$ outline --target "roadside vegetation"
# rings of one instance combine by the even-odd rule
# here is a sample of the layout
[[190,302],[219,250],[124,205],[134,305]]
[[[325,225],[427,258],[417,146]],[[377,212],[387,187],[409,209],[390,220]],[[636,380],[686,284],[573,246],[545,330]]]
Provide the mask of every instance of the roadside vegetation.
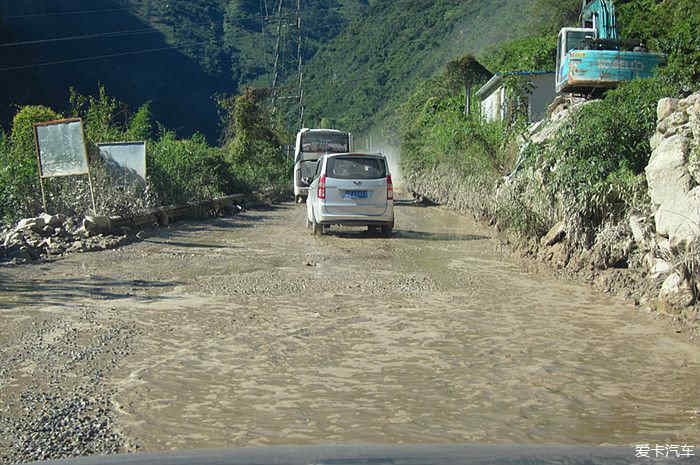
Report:
[[[0,137],[0,217],[5,224],[23,217],[35,216],[43,211],[33,130],[34,123],[70,117],[82,117],[87,142],[89,164],[94,187],[97,212],[104,215],[131,215],[153,206],[184,203],[229,194],[261,190],[284,195],[291,176],[291,162],[286,159],[281,145],[288,139],[286,135],[270,126],[268,117],[253,92],[221,100],[221,115],[226,137],[222,146],[211,146],[201,133],[185,139],[178,138],[174,132],[153,120],[149,103],[143,104],[134,114],[129,114],[124,105],[111,96],[102,86],[97,96],[84,96],[71,89],[68,115],[64,115],[44,106],[26,106],[19,108],[13,119],[10,135]],[[48,212],[68,215],[86,215],[92,208],[87,176],[72,176],[65,178],[44,179]],[[100,155],[97,142],[146,141],[148,181],[126,180],[123,172],[116,172],[106,164]]]
[[[694,1],[658,2],[651,0],[618,1],[618,19],[623,37],[644,39],[650,49],[668,54],[668,65],[653,78],[628,83],[606,93],[605,98],[586,104],[574,113],[549,143],[528,146],[524,152],[519,152],[527,126],[519,108],[510,108],[505,122],[486,123],[478,115],[476,105],[468,115],[464,113],[465,91],[452,84],[456,78],[447,70],[421,83],[394,114],[394,126],[401,140],[402,164],[406,179],[412,180],[416,190],[432,190],[443,202],[466,205],[479,216],[526,237],[542,237],[557,220],[567,222],[574,240],[582,246],[590,246],[601,228],[620,221],[631,212],[647,204],[644,170],[651,153],[649,140],[656,126],[656,104],[660,98],[682,96],[700,88],[700,40],[695,32],[700,26],[700,14]],[[556,2],[549,0],[538,0],[538,11],[550,12],[542,20],[537,33],[529,38],[506,42],[487,51],[478,58],[493,72],[554,69],[557,30],[563,26],[576,24],[581,1]],[[529,90],[514,77],[505,83],[510,94],[525,93]],[[505,179],[517,166],[522,174]],[[439,179],[448,180],[441,188]]]

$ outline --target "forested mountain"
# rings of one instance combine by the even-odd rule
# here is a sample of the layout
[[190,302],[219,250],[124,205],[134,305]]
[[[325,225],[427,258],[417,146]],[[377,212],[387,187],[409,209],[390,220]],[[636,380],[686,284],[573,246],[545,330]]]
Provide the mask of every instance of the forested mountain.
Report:
[[[219,93],[237,93],[243,84],[270,85],[278,27],[281,31],[279,70],[280,80],[296,70],[297,55],[296,28],[296,1],[282,0],[281,15],[276,15],[279,2],[272,0],[26,0],[17,3],[4,0],[0,3],[0,76],[4,84],[0,92],[0,113],[5,127],[15,111],[13,105],[44,104],[63,110],[71,85],[84,94],[96,94],[99,83],[105,84],[108,92],[134,109],[146,101],[151,101],[154,118],[186,135],[198,130],[214,141],[218,135],[217,108],[211,97]],[[302,0],[301,7],[304,59],[308,60],[324,42],[335,35],[353,18],[363,13],[368,7],[366,0]]]
[[413,89],[418,81],[431,75],[451,58],[478,53],[488,46],[504,40],[525,36],[531,33],[530,26],[542,18],[542,13],[532,8],[534,2],[530,0],[396,0],[372,4],[364,16],[356,19],[341,33],[327,44],[305,67],[305,84],[306,124],[317,124],[324,116],[340,127],[346,127],[354,131],[366,130],[385,118]]

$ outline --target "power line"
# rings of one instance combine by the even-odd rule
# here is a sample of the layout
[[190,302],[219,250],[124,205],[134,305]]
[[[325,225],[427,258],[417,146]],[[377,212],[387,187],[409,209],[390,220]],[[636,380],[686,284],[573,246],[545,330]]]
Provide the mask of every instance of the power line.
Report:
[[37,17],[60,16],[71,15],[86,14],[90,14],[112,12],[128,10],[131,10],[131,8],[126,7],[124,8],[103,9],[99,10],[79,10],[67,12],[59,12],[45,13],[29,14],[21,15],[5,16],[4,19],[16,19]]
[[106,33],[102,33],[78,36],[72,36],[59,38],[35,40],[1,44],[0,47],[7,47],[38,44],[56,42],[86,39],[104,37],[120,37],[132,35],[136,35],[154,33],[159,33],[160,31],[150,28],[144,28],[142,29],[127,31],[121,31]]
[[205,42],[201,42],[167,47],[140,50],[96,56],[48,62],[25,65],[0,68],[0,72],[7,71],[11,71],[39,67],[80,62],[89,61],[134,55],[170,50],[202,45],[210,43],[209,40]]

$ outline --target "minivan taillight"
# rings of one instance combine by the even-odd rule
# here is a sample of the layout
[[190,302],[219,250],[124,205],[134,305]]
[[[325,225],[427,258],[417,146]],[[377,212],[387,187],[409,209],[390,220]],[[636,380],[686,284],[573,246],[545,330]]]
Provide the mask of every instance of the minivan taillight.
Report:
[[325,199],[326,197],[326,175],[322,176],[321,177],[319,181],[317,193],[317,197],[320,199]]
[[393,185],[391,175],[387,175],[387,200],[393,200]]

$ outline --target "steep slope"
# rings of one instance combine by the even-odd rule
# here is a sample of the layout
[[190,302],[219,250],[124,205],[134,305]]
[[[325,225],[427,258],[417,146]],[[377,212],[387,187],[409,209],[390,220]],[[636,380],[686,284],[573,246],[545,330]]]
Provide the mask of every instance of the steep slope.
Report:
[[[3,12],[4,43],[23,42],[81,36],[88,36],[82,39],[28,43],[20,46],[2,47],[0,51],[8,59],[3,59],[0,74],[5,84],[0,91],[5,126],[14,111],[9,105],[44,104],[63,111],[68,101],[68,88],[73,85],[80,93],[95,94],[100,82],[105,85],[109,93],[128,104],[132,109],[150,100],[156,119],[186,134],[198,130],[215,139],[217,128],[217,113],[209,98],[213,92],[228,90],[229,86],[204,72],[198,63],[184,55],[181,50],[168,48],[173,46],[162,33],[124,7],[124,3],[113,0],[86,1],[82,0],[63,1],[58,4],[49,1],[31,0],[8,5]],[[112,36],[100,35],[107,32],[121,32]],[[66,61],[62,64],[40,65]],[[150,50],[160,51],[143,53]]]
[[[45,104],[65,112],[70,85],[85,94],[95,94],[99,82],[105,85],[109,93],[134,108],[150,100],[155,119],[185,135],[199,130],[214,142],[218,136],[218,113],[211,96],[217,93],[235,93],[244,83],[255,82],[261,85],[270,85],[277,24],[271,17],[276,2],[269,0],[90,0],[23,0],[23,2],[0,2],[0,77],[5,84],[0,90],[0,118],[5,129],[15,110],[14,105]],[[303,54],[308,60],[321,44],[339,32],[350,19],[362,13],[367,7],[365,0],[303,0],[302,5],[302,20],[305,36]],[[279,70],[282,77],[296,71],[296,46],[292,12],[297,2],[285,0],[281,28],[289,28],[288,40],[281,42]],[[56,41],[52,39],[77,36],[84,38]],[[1,46],[17,42],[34,42],[11,46]],[[46,66],[38,64],[65,62]]]
[[479,52],[485,47],[503,40],[525,35],[537,15],[525,14],[533,2],[529,0],[472,0],[468,1],[446,0],[401,0],[371,4],[366,15],[353,21],[345,30],[321,49],[305,67],[305,99],[306,109],[305,124],[313,125],[325,117],[342,127],[355,131],[366,130],[384,118],[415,86],[418,80],[429,76],[452,57]]

